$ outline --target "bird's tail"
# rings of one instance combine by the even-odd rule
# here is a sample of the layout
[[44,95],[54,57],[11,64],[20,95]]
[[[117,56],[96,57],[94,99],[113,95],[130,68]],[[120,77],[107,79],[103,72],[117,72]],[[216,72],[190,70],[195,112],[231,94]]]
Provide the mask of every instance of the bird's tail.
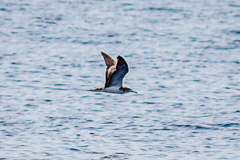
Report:
[[99,92],[100,90],[100,93],[103,89],[104,88],[94,87],[94,89],[91,89],[87,91],[92,91]]

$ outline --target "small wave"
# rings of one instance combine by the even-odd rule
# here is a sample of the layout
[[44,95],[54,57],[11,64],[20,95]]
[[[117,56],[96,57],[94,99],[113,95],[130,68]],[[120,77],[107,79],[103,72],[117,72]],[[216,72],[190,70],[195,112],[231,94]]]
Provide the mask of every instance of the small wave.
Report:
[[229,127],[240,126],[240,124],[238,123],[226,123],[224,124],[212,124],[212,126],[216,126],[225,127]]
[[230,31],[231,33],[236,34],[240,34],[240,30],[234,30]]
[[234,4],[229,4],[230,7],[240,7],[240,5]]
[[73,148],[69,148],[69,150],[74,151],[81,151],[79,149]]
[[172,125],[170,126],[179,127],[186,128],[198,130],[205,130],[214,129],[214,130],[217,128],[208,127],[197,125]]
[[163,11],[176,12],[180,12],[184,10],[179,9],[168,8],[162,7],[149,7],[148,10],[155,11]]
[[0,8],[0,11],[9,12],[10,12],[12,11],[6,8]]

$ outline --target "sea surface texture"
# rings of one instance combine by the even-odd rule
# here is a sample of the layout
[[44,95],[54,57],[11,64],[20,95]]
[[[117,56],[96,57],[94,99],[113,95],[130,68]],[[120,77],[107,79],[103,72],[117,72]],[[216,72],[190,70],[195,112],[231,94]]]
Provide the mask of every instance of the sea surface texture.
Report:
[[[175,160],[180,159],[187,160],[219,160],[223,159],[236,160],[240,158],[240,1],[236,0],[133,0],[129,1],[111,0],[0,0],[0,160],[30,159],[83,160],[122,160],[126,159],[135,160]],[[101,55],[101,51],[108,53],[115,59],[119,54],[125,58],[129,66],[129,72],[124,79],[124,84],[139,93],[115,94],[87,91],[96,87],[102,87],[105,82],[105,63]]]

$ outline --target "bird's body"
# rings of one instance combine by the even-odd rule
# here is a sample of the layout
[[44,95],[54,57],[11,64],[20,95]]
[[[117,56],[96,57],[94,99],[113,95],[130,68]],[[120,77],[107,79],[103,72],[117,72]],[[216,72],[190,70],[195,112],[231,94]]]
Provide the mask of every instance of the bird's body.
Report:
[[125,86],[121,87],[122,88],[116,87],[112,86],[114,87],[110,87],[104,88],[106,87],[100,88],[97,87],[93,90],[90,91],[102,92],[115,93],[122,94],[130,92],[138,93],[137,92],[132,90],[132,89]]
[[103,88],[99,88],[97,87],[93,90],[90,91],[94,91],[100,92],[119,93],[121,94],[131,92],[137,93],[137,92],[132,90],[132,89],[122,85],[124,76],[128,73],[128,66],[125,60],[120,56],[117,57],[118,61],[117,63],[107,54],[103,52],[101,52],[104,59],[107,67],[106,70],[106,80],[105,85]]

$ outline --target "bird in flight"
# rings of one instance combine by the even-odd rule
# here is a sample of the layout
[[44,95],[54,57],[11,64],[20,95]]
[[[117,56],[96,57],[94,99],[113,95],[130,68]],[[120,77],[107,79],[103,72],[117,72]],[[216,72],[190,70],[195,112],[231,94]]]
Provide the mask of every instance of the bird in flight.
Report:
[[123,57],[119,56],[117,58],[117,63],[107,54],[103,52],[101,52],[102,55],[105,61],[106,67],[106,79],[105,86],[101,88],[97,87],[96,86],[94,90],[90,90],[93,91],[101,92],[118,93],[122,94],[130,92],[138,93],[130,88],[125,86],[123,86],[123,80],[124,76],[128,73],[129,69],[128,70],[128,65],[124,59]]

